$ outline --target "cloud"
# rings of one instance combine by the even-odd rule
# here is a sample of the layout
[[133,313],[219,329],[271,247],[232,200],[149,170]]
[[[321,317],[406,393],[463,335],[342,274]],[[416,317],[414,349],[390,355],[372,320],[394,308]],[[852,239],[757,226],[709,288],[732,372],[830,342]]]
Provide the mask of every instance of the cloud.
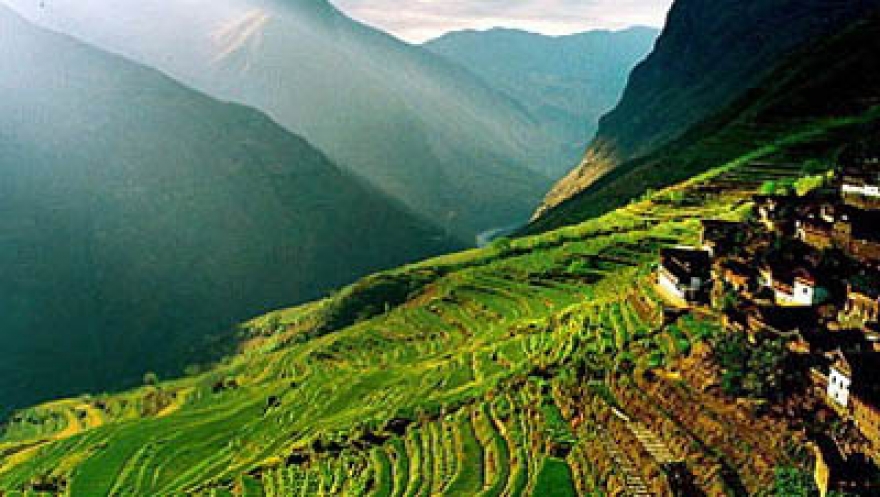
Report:
[[524,29],[549,34],[565,34],[600,28],[617,29],[635,25],[661,26],[673,0],[330,0],[339,8],[354,18],[392,33],[404,39],[415,42],[421,42],[449,31],[463,29],[486,29],[494,27],[507,27]]

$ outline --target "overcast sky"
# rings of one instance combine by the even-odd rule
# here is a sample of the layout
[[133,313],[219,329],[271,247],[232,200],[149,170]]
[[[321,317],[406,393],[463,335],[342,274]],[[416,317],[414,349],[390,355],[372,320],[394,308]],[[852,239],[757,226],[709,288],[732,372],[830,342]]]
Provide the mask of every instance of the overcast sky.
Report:
[[330,0],[353,18],[382,29],[412,42],[421,42],[452,30],[469,29],[487,29],[493,27],[514,27],[547,34],[566,34],[598,28],[618,29],[634,25],[662,26],[672,0]]

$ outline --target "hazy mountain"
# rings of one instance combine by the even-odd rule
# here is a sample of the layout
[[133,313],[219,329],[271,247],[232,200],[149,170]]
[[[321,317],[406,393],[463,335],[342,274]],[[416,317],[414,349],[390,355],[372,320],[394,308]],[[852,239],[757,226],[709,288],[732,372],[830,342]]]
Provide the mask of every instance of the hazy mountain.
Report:
[[548,170],[553,176],[560,177],[582,158],[585,140],[594,135],[597,129],[599,118],[618,103],[632,68],[649,53],[659,33],[655,28],[637,27],[619,31],[594,31],[566,36],[553,37],[518,30],[500,29],[453,32],[426,43],[426,48],[459,64],[483,78],[487,82],[523,104],[549,134],[562,137],[560,153],[568,159],[562,170]]
[[545,172],[559,169],[566,159],[560,156],[559,138],[547,134],[517,103],[487,86],[481,79],[436,55],[350,20],[324,0],[148,0],[136,3],[107,0],[4,0],[37,22],[68,33],[157,68],[213,96],[256,106],[324,151],[339,164],[350,169],[421,214],[466,236],[488,228],[524,219],[552,182]]
[[[770,153],[777,148],[779,141],[792,134],[808,136],[831,121],[846,122],[880,107],[880,17],[874,13],[831,36],[808,43],[773,67],[762,80],[735,101],[707,119],[691,127],[680,137],[646,156],[625,162],[584,190],[546,213],[529,227],[530,232],[545,231],[568,225],[612,209],[642,195],[646,190],[666,186],[704,171],[710,165],[748,159],[747,154],[760,150]],[[840,143],[832,142],[814,144],[812,152],[816,157],[825,148],[836,148]],[[781,160],[799,162],[800,157],[787,157]]]
[[130,385],[148,368],[164,373],[205,358],[205,337],[231,330],[234,323],[268,309],[314,298],[363,274],[452,248],[454,244],[392,201],[334,166],[319,151],[254,110],[217,101],[180,85],[157,72],[31,25],[0,5],[0,171],[0,375],[0,411],[52,396]]
[[601,120],[600,128],[581,165],[554,187],[545,200],[541,213],[582,191],[623,162],[647,154],[680,135],[691,126],[719,111],[761,80],[774,66],[804,43],[835,31],[880,5],[879,0],[755,0],[746,2],[735,0],[676,0],[666,25],[652,54],[633,71],[623,97],[615,109]]

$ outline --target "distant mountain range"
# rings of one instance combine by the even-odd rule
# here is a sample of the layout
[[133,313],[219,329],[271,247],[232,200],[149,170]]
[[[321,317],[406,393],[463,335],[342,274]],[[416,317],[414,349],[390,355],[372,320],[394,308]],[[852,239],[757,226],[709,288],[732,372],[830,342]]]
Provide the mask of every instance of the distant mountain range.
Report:
[[0,411],[56,396],[136,384],[148,368],[163,374],[178,373],[185,364],[205,361],[225,351],[223,335],[242,320],[272,308],[313,299],[364,274],[463,246],[398,203],[334,165],[321,152],[253,109],[220,102],[178,84],[162,74],[29,24],[0,4],[0,171],[0,377]]
[[518,30],[502,29],[453,32],[424,44],[429,50],[463,66],[481,77],[489,84],[523,105],[547,133],[559,139],[559,154],[565,158],[564,169],[558,169],[559,163],[544,163],[545,171],[554,178],[562,177],[583,156],[584,142],[595,134],[600,116],[613,108],[620,98],[632,68],[648,55],[659,33],[655,28],[636,27],[620,31],[593,31],[566,36],[547,36]]
[[760,82],[774,67],[804,44],[836,31],[880,6],[878,0],[780,0],[736,1],[679,0],[675,3],[655,49],[633,72],[621,101],[613,111],[602,118],[598,133],[588,150],[582,164],[554,187],[539,210],[539,215],[544,214],[594,185],[600,179],[627,161],[643,157],[682,135],[690,128],[723,109]]
[[137,2],[62,0],[4,0],[34,21],[159,69],[190,86],[216,97],[250,105],[264,111],[288,129],[303,136],[338,163],[458,237],[470,239],[483,230],[525,220],[553,180],[548,171],[559,172],[572,166],[561,152],[563,139],[539,125],[523,106],[464,69],[420,47],[412,46],[348,18],[324,0],[222,0],[215,2],[188,0],[148,0]]

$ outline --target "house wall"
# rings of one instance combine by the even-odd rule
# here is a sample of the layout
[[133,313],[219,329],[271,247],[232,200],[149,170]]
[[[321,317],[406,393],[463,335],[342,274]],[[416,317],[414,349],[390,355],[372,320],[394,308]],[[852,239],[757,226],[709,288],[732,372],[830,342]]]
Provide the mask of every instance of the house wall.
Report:
[[685,301],[687,296],[685,292],[679,285],[677,279],[672,276],[665,268],[661,267],[658,273],[658,282],[659,286],[670,294]]
[[827,392],[829,397],[840,406],[845,407],[849,407],[849,402],[851,382],[849,376],[832,367],[830,371]]
[[842,192],[845,196],[849,195],[876,198],[880,199],[880,186],[876,185],[866,185],[846,184],[842,184]]
[[827,292],[820,287],[814,287],[800,282],[796,282],[790,291],[782,290],[777,284],[774,288],[777,304],[787,306],[802,306],[806,307],[821,304],[827,296]]

